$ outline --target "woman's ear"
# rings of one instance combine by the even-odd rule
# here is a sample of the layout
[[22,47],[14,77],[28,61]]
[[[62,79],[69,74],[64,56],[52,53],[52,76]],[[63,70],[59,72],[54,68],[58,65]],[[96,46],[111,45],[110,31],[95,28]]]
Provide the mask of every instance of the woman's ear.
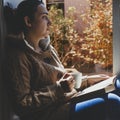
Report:
[[31,27],[32,25],[31,26],[31,21],[29,17],[27,16],[25,16],[24,19],[25,23],[27,27]]

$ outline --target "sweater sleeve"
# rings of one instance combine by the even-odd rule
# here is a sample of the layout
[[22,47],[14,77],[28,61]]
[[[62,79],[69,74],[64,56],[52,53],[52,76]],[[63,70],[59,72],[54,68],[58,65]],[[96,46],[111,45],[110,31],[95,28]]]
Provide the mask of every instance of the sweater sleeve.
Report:
[[12,88],[12,92],[11,92],[14,97],[15,102],[16,102],[19,107],[23,112],[25,109],[25,112],[30,110],[37,109],[41,109],[41,110],[46,108],[52,104],[57,104],[55,103],[61,104],[59,103],[64,102],[65,98],[64,93],[62,89],[58,83],[54,83],[53,85],[47,86],[38,90],[32,89],[31,86],[31,67],[29,63],[25,57],[26,56],[17,56],[13,58],[13,56],[9,61],[8,59],[7,72],[7,78],[9,79],[10,87]]

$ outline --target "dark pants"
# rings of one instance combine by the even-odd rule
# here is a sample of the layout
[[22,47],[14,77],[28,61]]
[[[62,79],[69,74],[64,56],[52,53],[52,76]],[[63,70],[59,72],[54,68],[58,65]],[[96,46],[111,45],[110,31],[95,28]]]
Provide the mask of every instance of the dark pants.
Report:
[[102,96],[95,98],[82,102],[71,105],[70,118],[70,120],[120,120],[120,96],[119,98],[120,92],[120,82],[118,79],[115,84],[116,88],[116,91],[115,91],[111,93],[106,94]]

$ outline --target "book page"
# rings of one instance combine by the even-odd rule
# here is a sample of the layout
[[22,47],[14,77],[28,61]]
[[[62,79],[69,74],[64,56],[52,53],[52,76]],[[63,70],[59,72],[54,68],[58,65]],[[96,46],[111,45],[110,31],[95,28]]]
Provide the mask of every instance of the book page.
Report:
[[105,89],[105,92],[107,92],[111,91],[115,89],[114,86],[113,81],[115,77],[116,76],[113,76],[109,78],[96,84],[91,86],[87,88],[82,91],[78,92],[75,96],[76,98],[76,96],[80,96],[85,94],[89,94],[89,93],[103,89]]

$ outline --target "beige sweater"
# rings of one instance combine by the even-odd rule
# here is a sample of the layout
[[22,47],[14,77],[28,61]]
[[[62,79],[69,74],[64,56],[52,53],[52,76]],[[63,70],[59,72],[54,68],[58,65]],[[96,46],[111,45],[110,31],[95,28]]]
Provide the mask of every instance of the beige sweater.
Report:
[[69,114],[70,104],[65,102],[67,98],[67,97],[60,86],[57,82],[65,72],[64,68],[61,63],[54,48],[50,45],[48,43],[47,49],[43,51],[41,50],[39,53],[29,46],[26,41],[25,42],[21,36],[18,40],[18,37],[11,35],[7,38],[6,51],[6,59],[4,60],[5,64],[3,64],[4,68],[4,78],[6,82],[8,85],[9,93],[10,97],[12,100],[15,113],[19,115],[21,119],[22,120],[69,120]]

